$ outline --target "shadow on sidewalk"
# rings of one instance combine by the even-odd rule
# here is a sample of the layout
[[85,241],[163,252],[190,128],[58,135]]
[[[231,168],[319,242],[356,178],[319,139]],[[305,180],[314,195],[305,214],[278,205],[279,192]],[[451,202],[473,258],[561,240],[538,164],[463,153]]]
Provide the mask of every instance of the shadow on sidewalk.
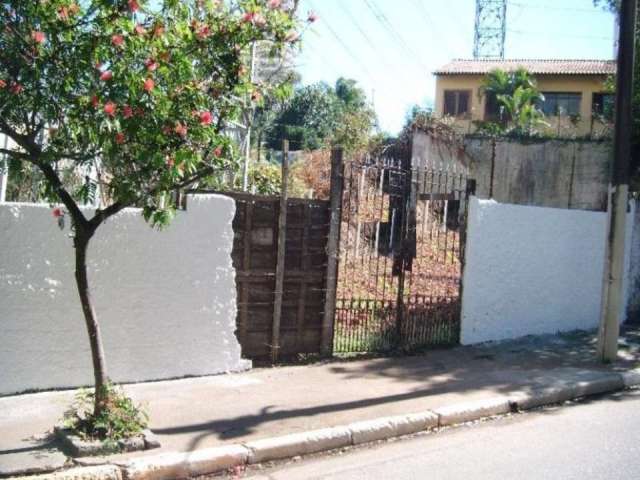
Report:
[[[595,362],[595,339],[592,333],[576,332],[559,336],[530,337],[515,341],[472,347],[460,347],[453,350],[428,352],[420,356],[408,357],[378,358],[365,361],[329,362],[326,366],[336,382],[326,388],[334,388],[336,396],[340,397],[340,386],[345,382],[360,380],[366,394],[366,379],[384,378],[386,382],[412,382],[412,390],[398,393],[376,396],[373,388],[367,398],[298,408],[282,408],[272,404],[261,408],[254,413],[182,425],[153,429],[158,435],[189,435],[189,451],[196,449],[205,438],[213,436],[221,440],[239,439],[254,434],[267,424],[305,417],[311,417],[351,411],[355,419],[360,419],[355,411],[401,402],[408,402],[445,394],[462,394],[475,391],[484,391],[495,394],[503,394],[518,390],[526,392],[544,387],[563,386],[567,375],[571,375],[572,381],[580,381],[603,371],[621,369],[635,363],[640,356],[637,330],[621,339],[622,351],[628,352],[628,358],[613,368],[604,366]],[[409,405],[417,411],[426,409],[420,401]],[[309,404],[317,400],[310,396]],[[329,420],[328,424],[337,424]]]

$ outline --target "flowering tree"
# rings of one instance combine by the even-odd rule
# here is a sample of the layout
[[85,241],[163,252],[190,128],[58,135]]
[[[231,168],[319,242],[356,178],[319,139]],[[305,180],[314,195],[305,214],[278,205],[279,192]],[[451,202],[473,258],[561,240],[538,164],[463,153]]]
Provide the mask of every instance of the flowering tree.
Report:
[[[88,244],[100,225],[127,206],[142,205],[144,217],[155,226],[167,225],[173,215],[168,193],[216,173],[232,155],[230,142],[223,132],[226,122],[238,115],[243,99],[258,89],[249,81],[243,59],[251,42],[267,40],[277,49],[298,41],[297,25],[289,9],[277,0],[37,0],[0,0],[0,132],[10,137],[18,147],[0,151],[11,158],[34,166],[44,175],[49,192],[61,205],[53,210],[56,217],[70,216],[75,250],[75,278],[90,341],[96,388],[94,410],[96,417],[108,407],[107,371],[98,321],[92,305],[86,266]],[[86,185],[75,191],[63,182],[65,172],[86,169],[96,172],[100,189],[104,193],[101,207],[91,212],[80,208]]]

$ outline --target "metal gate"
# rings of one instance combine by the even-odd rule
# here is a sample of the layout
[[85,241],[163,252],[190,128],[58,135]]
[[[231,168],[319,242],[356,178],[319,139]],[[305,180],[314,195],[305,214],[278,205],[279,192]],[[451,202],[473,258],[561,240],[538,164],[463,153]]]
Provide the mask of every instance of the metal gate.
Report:
[[407,167],[405,163],[391,158],[362,164],[352,163],[345,165],[334,343],[335,353],[386,351],[396,349],[410,350],[425,347],[459,343],[461,278],[468,197],[475,184],[460,172]]

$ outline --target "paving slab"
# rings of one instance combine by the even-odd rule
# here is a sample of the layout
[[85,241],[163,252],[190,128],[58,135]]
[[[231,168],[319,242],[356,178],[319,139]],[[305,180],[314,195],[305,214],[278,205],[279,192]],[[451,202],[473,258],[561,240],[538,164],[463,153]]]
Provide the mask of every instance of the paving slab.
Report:
[[[516,392],[525,394],[603,376],[604,380],[613,372],[625,371],[640,365],[640,327],[625,330],[619,361],[606,367],[596,362],[594,333],[575,333],[558,336],[531,337],[516,341],[432,351],[414,356],[329,361],[311,365],[255,369],[245,373],[139,384],[124,386],[127,393],[148,408],[151,420],[150,427],[161,443],[161,449],[134,455],[138,457],[173,451],[182,452],[304,432],[386,417],[419,413],[457,403],[466,403]],[[71,402],[75,392],[63,391],[0,397],[0,472],[6,471],[16,459],[12,455],[25,452],[27,461],[34,448],[46,457],[48,451],[33,439],[44,438]],[[111,456],[110,461],[126,460],[131,454]]]

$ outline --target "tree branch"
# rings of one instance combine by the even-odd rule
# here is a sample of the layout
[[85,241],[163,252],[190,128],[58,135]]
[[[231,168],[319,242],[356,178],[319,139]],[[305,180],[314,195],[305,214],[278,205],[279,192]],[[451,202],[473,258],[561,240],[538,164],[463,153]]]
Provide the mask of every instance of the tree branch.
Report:
[[32,159],[31,161],[40,169],[51,186],[57,194],[62,202],[67,208],[72,216],[76,224],[76,228],[82,228],[86,234],[92,235],[95,229],[92,229],[89,223],[76,202],[68,191],[64,187],[59,177],[51,165],[37,161]]
[[0,149],[0,154],[3,154],[8,156],[17,158],[20,160],[29,162],[31,161],[31,157],[27,154],[22,152],[19,152],[12,150],[1,148]]
[[34,140],[28,135],[19,134],[16,130],[11,127],[7,122],[0,118],[0,132],[4,133],[14,140],[17,144],[23,148],[32,156],[38,156],[41,152],[40,148]]
[[94,215],[88,222],[92,231],[96,230],[100,224],[102,224],[105,220],[119,212],[125,208],[130,205],[119,201],[117,201],[104,209],[97,209]]

